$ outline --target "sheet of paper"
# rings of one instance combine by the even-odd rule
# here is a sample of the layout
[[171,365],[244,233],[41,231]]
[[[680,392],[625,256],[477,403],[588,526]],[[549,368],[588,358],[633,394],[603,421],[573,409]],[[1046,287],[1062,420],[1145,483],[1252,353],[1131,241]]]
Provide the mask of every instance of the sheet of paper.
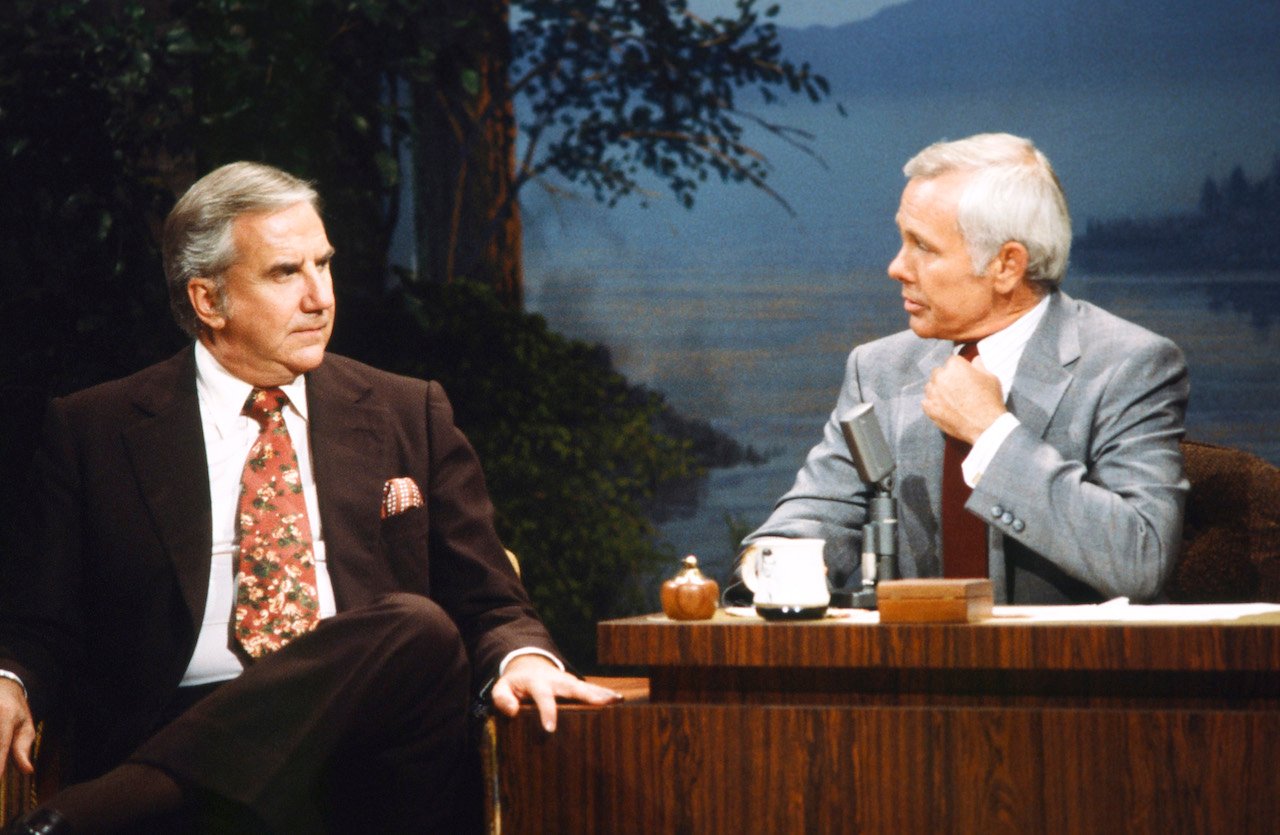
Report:
[[1131,604],[1127,598],[1118,598],[1101,604],[1061,606],[994,606],[992,619],[1002,622],[1060,623],[1073,622],[1106,623],[1132,623],[1139,624],[1241,622],[1280,625],[1280,605],[1268,603],[1208,604]]
[[[1265,603],[1213,604],[1131,604],[1127,598],[1119,598],[1099,604],[1043,606],[994,606],[992,618],[983,623],[1121,623],[1144,624],[1210,623],[1240,623],[1266,625],[1280,625],[1280,604]],[[859,609],[832,609],[828,610],[826,617],[859,624],[879,623],[878,612]],[[754,607],[728,607],[722,610],[725,615],[735,618],[757,618]]]

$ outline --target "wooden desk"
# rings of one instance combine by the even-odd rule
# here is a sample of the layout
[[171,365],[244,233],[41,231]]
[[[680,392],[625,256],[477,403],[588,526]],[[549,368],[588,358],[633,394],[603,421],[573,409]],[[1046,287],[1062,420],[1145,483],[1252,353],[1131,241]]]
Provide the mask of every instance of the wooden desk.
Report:
[[791,625],[718,615],[712,622],[674,623],[658,615],[600,623],[598,652],[602,664],[630,666],[650,676],[650,697],[607,710],[565,706],[557,734],[548,738],[528,713],[499,724],[498,787],[503,835],[509,833],[1078,832],[1280,832],[1280,621],[1179,624],[1034,624],[1002,621],[973,625],[856,625],[831,619]]

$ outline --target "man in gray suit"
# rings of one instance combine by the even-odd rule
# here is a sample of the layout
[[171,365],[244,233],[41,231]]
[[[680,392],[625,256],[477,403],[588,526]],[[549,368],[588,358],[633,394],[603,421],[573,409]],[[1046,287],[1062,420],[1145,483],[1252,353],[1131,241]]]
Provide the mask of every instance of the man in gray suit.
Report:
[[[1155,598],[1173,566],[1180,540],[1186,482],[1179,445],[1189,388],[1184,356],[1172,342],[1060,291],[1072,234],[1064,193],[1047,159],[1030,141],[1005,134],[985,134],[928,147],[904,166],[907,182],[896,219],[903,244],[887,271],[900,284],[910,329],[853,349],[837,404],[818,443],[767,521],[744,541],[746,547],[761,536],[822,537],[833,586],[844,586],[856,569],[871,488],[860,482],[838,422],[859,404],[871,402],[896,461],[900,577],[956,576],[950,568],[965,555],[943,549],[943,462],[946,443],[964,443],[963,481],[972,491],[956,514],[985,521],[985,563],[998,603],[1071,603],[1125,596],[1141,600]],[[976,344],[977,356],[970,362],[959,356],[962,346]]]

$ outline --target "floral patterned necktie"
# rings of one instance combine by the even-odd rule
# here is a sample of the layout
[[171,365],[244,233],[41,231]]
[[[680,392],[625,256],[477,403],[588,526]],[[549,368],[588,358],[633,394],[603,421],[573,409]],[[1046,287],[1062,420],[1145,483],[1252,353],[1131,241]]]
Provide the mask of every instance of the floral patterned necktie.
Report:
[[296,454],[282,415],[289,399],[279,388],[253,389],[242,412],[259,423],[262,431],[249,452],[242,476],[237,515],[237,535],[236,594],[233,629],[234,637],[251,658],[260,658],[312,629],[318,621],[318,600],[311,534]]

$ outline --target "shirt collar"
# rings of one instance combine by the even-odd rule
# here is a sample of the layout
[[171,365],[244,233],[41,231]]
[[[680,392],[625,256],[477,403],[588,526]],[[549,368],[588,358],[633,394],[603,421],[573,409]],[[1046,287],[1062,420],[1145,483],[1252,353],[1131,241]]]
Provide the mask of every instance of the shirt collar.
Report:
[[985,368],[999,379],[1006,397],[1012,384],[1013,378],[1025,347],[1047,310],[1049,299],[1048,293],[1033,308],[1005,328],[978,341],[977,348]]
[[[221,365],[204,344],[197,340],[195,344],[196,379],[197,391],[210,419],[221,434],[225,436],[234,422],[243,418],[242,414],[245,402],[254,386],[238,378]],[[305,375],[298,375],[294,380],[278,387],[288,396],[291,409],[305,421],[309,418],[305,387]]]

